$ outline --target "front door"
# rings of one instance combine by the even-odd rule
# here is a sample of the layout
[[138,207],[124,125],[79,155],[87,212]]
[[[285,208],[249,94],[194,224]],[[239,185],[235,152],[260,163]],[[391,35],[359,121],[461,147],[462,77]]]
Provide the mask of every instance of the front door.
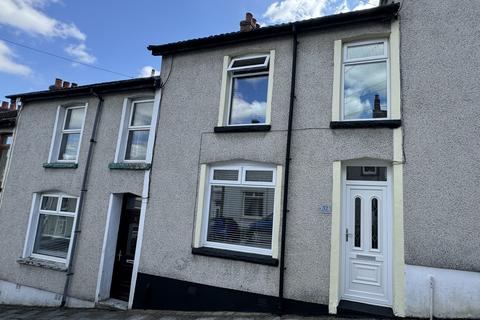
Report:
[[110,295],[113,298],[128,301],[129,297],[133,267],[135,255],[139,222],[140,214],[141,198],[131,195],[125,195],[123,201],[123,206],[119,228],[116,251]]
[[344,245],[343,270],[343,299],[353,301],[383,306],[391,306],[391,286],[390,239],[391,235],[390,224],[390,206],[388,202],[387,185],[377,184],[368,181],[363,185],[359,180],[349,184],[347,180],[345,187],[344,215],[343,234],[342,241]]

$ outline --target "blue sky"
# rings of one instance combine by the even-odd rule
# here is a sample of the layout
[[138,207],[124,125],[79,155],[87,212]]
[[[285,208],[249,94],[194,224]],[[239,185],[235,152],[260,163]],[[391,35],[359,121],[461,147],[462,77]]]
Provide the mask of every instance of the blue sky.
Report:
[[98,82],[124,79],[128,78],[118,74],[106,72],[46,55],[18,45],[18,44],[119,73],[133,77],[139,77],[151,67],[159,69],[161,58],[151,56],[145,47],[150,44],[159,44],[239,30],[239,22],[247,11],[251,11],[262,25],[298,20],[371,7],[377,4],[378,0],[209,0],[202,1],[190,0],[161,1],[147,0],[123,1],[103,0],[99,1],[87,0],[78,1],[58,0],[0,0],[0,96],[22,92],[45,90],[53,83],[56,77],[82,85]]

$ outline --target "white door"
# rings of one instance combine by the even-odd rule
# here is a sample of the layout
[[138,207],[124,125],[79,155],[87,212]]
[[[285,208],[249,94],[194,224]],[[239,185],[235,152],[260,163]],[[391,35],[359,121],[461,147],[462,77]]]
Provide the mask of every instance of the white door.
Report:
[[343,274],[343,299],[382,306],[391,306],[391,300],[390,241],[391,233],[389,229],[390,221],[390,206],[388,202],[387,185],[372,185],[346,184],[344,215],[344,227],[342,241],[344,245]]

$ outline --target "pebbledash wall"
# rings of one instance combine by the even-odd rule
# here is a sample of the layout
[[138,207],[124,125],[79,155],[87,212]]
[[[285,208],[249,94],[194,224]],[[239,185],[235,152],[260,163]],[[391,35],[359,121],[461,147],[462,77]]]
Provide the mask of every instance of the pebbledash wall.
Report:
[[478,15],[480,11],[480,3],[476,1],[465,3],[461,1],[416,1],[406,0],[403,4],[400,14],[401,36],[402,110],[405,145],[404,200],[406,283],[406,304],[407,315],[428,316],[430,303],[430,276],[433,284],[433,309],[435,317],[480,317],[480,239],[477,234],[480,197],[478,161],[480,157],[479,120],[480,83],[476,80],[480,71],[480,47]]
[[[237,290],[246,293],[264,295],[264,301],[273,301],[278,294],[279,267],[191,254],[195,224],[200,166],[219,162],[243,160],[284,166],[290,89],[292,46],[291,36],[165,57],[162,66],[162,79],[169,77],[163,92],[159,127],[152,172],[151,195],[146,218],[140,266],[134,307],[193,308],[184,299],[201,299],[202,289],[188,290],[200,285]],[[332,203],[332,161],[368,158],[393,161],[393,129],[331,130],[334,40],[358,36],[389,35],[390,21],[358,24],[328,29],[315,33],[299,35],[292,155],[286,252],[285,297],[291,300],[323,305],[324,313],[329,302],[331,215],[319,213],[321,203]],[[235,56],[252,52],[269,52],[275,50],[270,132],[215,133],[213,128],[217,125],[224,56]],[[274,310],[275,306],[265,306],[253,298],[251,309]],[[206,303],[193,307],[207,308]],[[185,286],[184,291],[172,289]]]
[[[479,171],[475,169],[480,155],[479,128],[480,110],[476,104],[480,100],[478,39],[480,3],[447,1],[406,1],[401,6],[398,20],[356,23],[299,34],[287,228],[285,266],[285,297],[291,306],[298,304],[323,312],[338,312],[338,262],[340,164],[357,158],[382,160],[394,166],[394,240],[393,311],[397,316],[440,317],[480,317],[480,240],[474,233],[478,228]],[[151,173],[149,199],[144,212],[143,236],[135,262],[138,267],[135,295],[130,297],[132,308],[233,309],[248,306],[250,310],[271,311],[277,303],[279,267],[215,257],[192,254],[199,194],[198,188],[203,166],[228,161],[249,161],[272,164],[284,169],[290,88],[292,51],[291,35],[164,56],[161,79],[167,79],[163,92]],[[93,98],[33,102],[22,110],[12,157],[22,161],[12,161],[0,215],[0,302],[58,306],[65,278],[63,272],[16,263],[23,251],[33,193],[55,189],[78,196],[83,165],[97,100]],[[398,35],[401,88],[397,93],[402,128],[331,129],[335,63],[335,40],[368,37],[393,37]],[[113,162],[124,94],[106,95],[94,158],[69,299],[71,306],[93,306],[96,299],[110,194],[129,192],[145,196],[145,172],[110,171],[107,164]],[[273,51],[275,55],[271,112],[271,130],[267,132],[216,133],[224,56]],[[48,157],[56,109],[60,103],[81,101],[89,103],[78,169],[43,169],[42,164]],[[332,204],[333,214],[320,214],[320,204]],[[213,296],[225,298],[214,301]]]
[[[20,112],[14,145],[11,164],[0,213],[0,257],[0,303],[52,306],[58,306],[61,301],[66,277],[65,266],[55,265],[29,265],[22,262],[32,207],[32,198],[35,193],[61,193],[76,197],[80,196],[81,184],[95,115],[99,100],[91,94],[57,99],[48,98],[43,100],[24,103]],[[75,256],[72,280],[66,305],[76,307],[93,307],[96,300],[97,278],[99,271],[110,197],[114,194],[130,193],[141,196],[144,188],[145,171],[109,170],[109,163],[114,161],[120,123],[125,99],[139,97],[155,98],[156,93],[155,88],[138,90],[125,90],[125,85],[120,92],[101,94],[104,99],[89,179],[87,194],[80,226],[80,233]],[[67,106],[73,104],[87,104],[87,108],[85,122],[78,160],[78,168],[44,168],[42,164],[47,163],[58,106]],[[76,89],[58,89],[67,91]]]

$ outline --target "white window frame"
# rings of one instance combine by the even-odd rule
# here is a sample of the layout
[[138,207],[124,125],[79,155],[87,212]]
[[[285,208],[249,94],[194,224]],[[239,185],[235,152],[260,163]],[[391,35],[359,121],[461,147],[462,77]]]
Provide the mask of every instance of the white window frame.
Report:
[[[78,210],[79,208],[79,198],[65,194],[59,193],[50,193],[40,194],[36,193],[33,197],[28,228],[27,231],[27,238],[23,254],[23,258],[29,257],[49,261],[61,263],[67,265],[70,259],[75,228]],[[61,258],[42,254],[34,253],[34,249],[37,233],[39,226],[40,214],[61,216],[66,217],[73,217],[73,221],[68,250],[66,258]],[[57,206],[57,210],[54,211],[41,209],[41,205],[44,197],[55,197],[58,199]],[[61,211],[61,203],[64,198],[76,199],[76,205],[75,212],[67,212]]]
[[[340,117],[341,121],[378,121],[391,119],[391,110],[390,77],[390,55],[389,40],[385,38],[375,39],[364,41],[358,41],[343,43],[341,50],[341,63],[340,88],[341,92],[340,97]],[[344,119],[345,112],[344,89],[344,84],[345,66],[375,63],[377,62],[385,62],[387,67],[387,117],[383,118],[354,119]],[[384,43],[384,53],[383,55],[354,59],[347,59],[347,52],[348,48],[371,44],[375,44],[378,43]]]
[[[67,106],[58,106],[56,116],[49,155],[48,163],[74,163],[78,164],[83,135],[87,113],[88,103],[83,104],[81,103],[78,103]],[[80,136],[77,150],[76,159],[72,160],[60,160],[61,143],[62,143],[63,134],[74,134],[79,132]],[[75,109],[79,109],[84,108],[84,117],[82,123],[81,129],[70,129],[65,130],[65,126],[68,112],[68,110]],[[63,115],[62,127],[58,127],[60,126],[60,120]]]
[[[117,146],[114,161],[116,163],[151,163],[152,157],[154,139],[159,112],[160,98],[160,90],[157,91],[154,97],[131,97],[124,99],[120,126],[118,135]],[[147,144],[146,160],[132,160],[126,159],[126,155],[129,132],[132,131],[145,131],[149,130],[149,136]],[[147,102],[151,102],[153,106],[151,123],[147,126],[131,126],[132,121],[134,105],[138,103],[144,103]]]
[[[210,173],[209,178],[205,186],[204,205],[202,212],[201,229],[201,241],[200,245],[204,247],[247,253],[258,254],[268,256],[276,256],[276,246],[278,231],[278,223],[280,214],[278,205],[277,205],[279,190],[277,190],[278,186],[276,182],[276,176],[278,169],[274,166],[256,166],[237,164],[238,165],[224,166],[211,166],[209,169]],[[239,245],[221,243],[209,241],[207,240],[211,191],[211,186],[227,186],[251,188],[266,187],[274,190],[274,208],[272,220],[272,240],[271,249],[265,249]],[[248,182],[248,184],[243,184],[245,172],[247,169],[262,171],[273,171],[272,183],[268,183]],[[239,180],[235,181],[213,180],[213,169],[239,170]]]
[[[274,66],[275,54],[275,50],[271,50],[269,53],[255,54],[250,54],[233,57],[227,56],[224,57],[223,72],[222,78],[220,102],[219,109],[218,126],[239,127],[244,126],[271,125],[271,111],[273,87]],[[233,83],[235,78],[249,77],[250,76],[268,75],[267,96],[265,115],[265,122],[261,123],[241,124],[230,124],[230,118],[232,103]],[[263,64],[253,65],[238,67],[232,67],[235,62],[238,61],[251,59],[260,57],[266,57],[266,58]],[[234,74],[235,71],[245,71],[249,73],[238,74]],[[258,71],[267,68],[269,69],[265,71]]]

